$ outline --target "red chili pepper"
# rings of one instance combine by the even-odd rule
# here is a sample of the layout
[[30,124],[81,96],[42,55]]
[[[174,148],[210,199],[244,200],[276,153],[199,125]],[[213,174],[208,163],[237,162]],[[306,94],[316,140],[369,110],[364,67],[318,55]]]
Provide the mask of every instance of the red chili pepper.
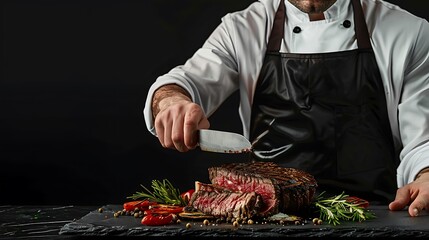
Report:
[[142,218],[141,222],[143,225],[154,226],[166,225],[172,223],[173,218],[173,214],[170,213],[166,215],[156,214],[150,214],[146,215]]
[[123,204],[123,208],[127,211],[134,211],[136,208],[141,211],[144,211],[150,208],[148,207],[157,204],[157,203],[152,201],[146,200],[140,200],[138,201],[134,201],[126,202]]
[[348,196],[346,199],[346,201],[353,204],[357,204],[359,206],[363,208],[367,208],[369,207],[369,203],[368,201],[358,197],[354,196]]
[[182,199],[187,203],[185,204],[188,204],[192,196],[192,194],[196,191],[193,189],[191,189],[189,190],[185,192],[184,192],[180,195]]
[[161,214],[170,213],[177,214],[183,212],[183,208],[182,206],[178,206],[162,204],[158,204],[148,207],[150,208],[146,211],[144,212],[150,212],[156,214]]
[[165,215],[172,214],[171,212],[159,210],[146,210],[145,212],[144,210],[144,215]]

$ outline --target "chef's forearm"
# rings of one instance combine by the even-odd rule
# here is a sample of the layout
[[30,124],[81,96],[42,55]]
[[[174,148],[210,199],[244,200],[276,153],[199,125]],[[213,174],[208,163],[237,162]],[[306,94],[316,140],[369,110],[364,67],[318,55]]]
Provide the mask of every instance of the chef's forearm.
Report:
[[152,100],[152,114],[154,119],[160,111],[178,101],[184,100],[187,101],[192,101],[190,95],[186,90],[179,86],[175,84],[169,84],[161,87],[155,91]]

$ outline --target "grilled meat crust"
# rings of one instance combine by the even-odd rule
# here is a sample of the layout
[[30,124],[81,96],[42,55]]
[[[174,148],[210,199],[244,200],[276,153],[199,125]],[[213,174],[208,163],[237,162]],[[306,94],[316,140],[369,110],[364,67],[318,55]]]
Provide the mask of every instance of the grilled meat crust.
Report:
[[314,177],[310,174],[304,171],[292,168],[288,168],[282,167],[272,162],[250,162],[248,163],[235,163],[225,164],[218,167],[212,167],[208,169],[210,180],[213,184],[227,188],[233,191],[246,192],[255,192],[260,195],[264,204],[259,213],[260,216],[268,216],[279,212],[292,213],[298,212],[303,208],[311,204],[317,187],[317,183]]

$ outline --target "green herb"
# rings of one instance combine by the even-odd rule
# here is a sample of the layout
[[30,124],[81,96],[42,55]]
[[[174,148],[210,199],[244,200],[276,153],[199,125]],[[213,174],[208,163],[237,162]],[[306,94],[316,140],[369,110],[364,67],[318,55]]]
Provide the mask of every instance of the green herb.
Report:
[[343,193],[339,195],[331,197],[326,198],[322,195],[326,192],[323,192],[316,198],[315,205],[318,209],[320,213],[320,219],[326,221],[330,224],[335,225],[339,225],[343,221],[356,221],[360,222],[371,219],[376,218],[375,214],[369,210],[363,207],[356,203],[353,203],[346,200],[349,196]]
[[152,180],[152,184],[151,186],[153,190],[152,191],[142,185],[141,186],[145,191],[135,193],[131,196],[127,197],[135,200],[140,199],[146,199],[157,202],[157,203],[184,206],[186,205],[185,201],[181,197],[179,189],[174,187],[171,182],[166,179],[162,180],[163,181],[157,180]]

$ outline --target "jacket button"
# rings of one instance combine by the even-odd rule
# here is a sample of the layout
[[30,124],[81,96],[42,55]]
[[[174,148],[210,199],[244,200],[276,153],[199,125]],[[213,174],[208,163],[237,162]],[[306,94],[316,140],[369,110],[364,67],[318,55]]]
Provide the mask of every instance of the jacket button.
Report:
[[300,33],[302,30],[300,27],[296,26],[295,28],[294,26],[293,32],[296,33]]
[[346,28],[350,28],[351,26],[351,22],[349,20],[345,20],[343,23],[343,26]]

